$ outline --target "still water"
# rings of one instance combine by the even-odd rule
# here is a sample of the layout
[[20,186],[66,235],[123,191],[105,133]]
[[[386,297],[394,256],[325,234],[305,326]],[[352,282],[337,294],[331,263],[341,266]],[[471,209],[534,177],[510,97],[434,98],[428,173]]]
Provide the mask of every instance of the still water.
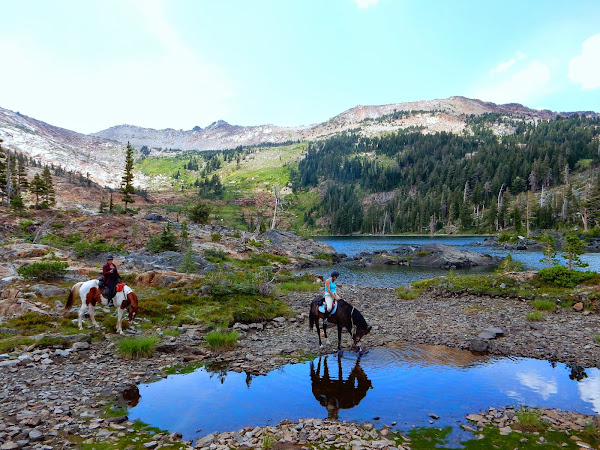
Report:
[[[390,250],[400,245],[407,244],[416,244],[437,243],[455,246],[462,249],[501,257],[505,257],[510,253],[514,260],[522,262],[524,270],[536,270],[544,267],[540,260],[544,257],[541,251],[508,250],[482,245],[484,237],[478,236],[370,236],[327,236],[325,237],[316,237],[315,240],[328,243],[339,253],[344,253],[351,257],[363,252]],[[409,284],[413,281],[446,275],[447,271],[439,269],[423,268],[413,268],[405,266],[393,266],[361,267],[353,263],[342,263],[331,267],[312,269],[311,272],[327,276],[333,268],[341,272],[340,282],[367,286],[396,287]],[[581,256],[581,260],[589,264],[586,270],[600,271],[600,253],[588,253]],[[482,272],[490,269],[475,268],[463,270],[459,272],[464,274]],[[560,260],[563,265],[565,261],[558,255]]]
[[[572,368],[563,364],[523,358],[513,359],[474,355],[469,352],[438,346],[404,346],[396,348],[375,348],[359,359],[350,351],[342,357],[326,356],[304,363],[287,365],[266,375],[253,377],[247,374],[201,368],[192,373],[175,375],[154,383],[139,386],[139,397],[127,415],[132,419],[138,419],[160,428],[183,433],[185,439],[194,439],[213,432],[233,431],[248,426],[274,425],[285,419],[297,420],[301,418],[336,418],[347,421],[372,421],[378,426],[398,422],[394,429],[407,430],[412,426],[453,426],[451,441],[454,445],[473,436],[458,427],[462,423],[467,423],[464,416],[495,406],[521,405],[557,408],[591,414],[600,413],[600,370]],[[429,424],[429,412],[441,416],[433,425]]]

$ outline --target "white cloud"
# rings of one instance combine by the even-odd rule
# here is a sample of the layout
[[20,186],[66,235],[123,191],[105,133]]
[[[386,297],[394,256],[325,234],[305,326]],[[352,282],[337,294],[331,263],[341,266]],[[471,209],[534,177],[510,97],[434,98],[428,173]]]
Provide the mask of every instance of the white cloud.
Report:
[[600,411],[600,375],[595,370],[595,373],[591,374],[588,378],[584,379],[577,384],[578,389],[580,394],[580,397],[583,401],[592,403],[594,411],[598,414]]
[[510,59],[510,60],[503,62],[500,63],[494,68],[491,71],[492,74],[498,73],[505,72],[511,67],[519,60],[525,59],[526,55],[519,51],[518,50],[516,57]]
[[354,1],[360,9],[365,9],[371,6],[373,6],[377,4],[379,0],[354,0]]
[[154,128],[190,128],[197,124],[203,126],[226,115],[230,109],[236,86],[227,73],[186,46],[178,34],[165,18],[160,1],[131,2],[139,8],[142,32],[148,41],[158,42],[158,50],[134,52],[125,59],[117,57],[102,61],[102,65],[71,60],[73,55],[50,51],[41,43],[20,39],[0,39],[0,51],[3,69],[0,73],[0,90],[1,106],[68,129],[88,133],[124,123]]
[[[549,66],[537,60],[530,62],[527,66],[517,71],[516,62],[511,64],[502,72],[497,70],[492,74],[484,85],[474,89],[472,95],[476,98],[497,103],[506,103],[519,102],[525,104],[530,104],[538,102],[544,95],[550,91],[550,87],[551,71]],[[510,68],[514,70],[507,70]]]
[[558,393],[558,387],[555,379],[548,379],[540,374],[539,374],[534,371],[530,371],[526,372],[520,372],[516,374],[517,379],[521,382],[521,384],[529,388],[540,395],[545,401],[552,395]]
[[583,42],[581,54],[571,59],[569,66],[568,77],[575,83],[580,84],[582,89],[595,89],[600,87],[600,34],[596,34]]

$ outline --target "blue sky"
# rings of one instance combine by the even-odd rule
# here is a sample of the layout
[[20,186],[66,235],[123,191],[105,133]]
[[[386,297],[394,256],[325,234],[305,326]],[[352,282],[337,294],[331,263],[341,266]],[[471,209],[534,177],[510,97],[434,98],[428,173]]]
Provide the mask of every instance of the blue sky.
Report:
[[545,108],[557,111],[600,110],[600,0],[563,1],[541,0],[491,2],[475,1],[331,0],[48,0],[0,0],[0,106],[68,129],[88,133],[124,123],[153,128],[188,129],[222,119],[237,125],[271,124],[289,126],[319,123],[354,106],[423,100],[461,95],[499,103],[517,102],[533,108]]

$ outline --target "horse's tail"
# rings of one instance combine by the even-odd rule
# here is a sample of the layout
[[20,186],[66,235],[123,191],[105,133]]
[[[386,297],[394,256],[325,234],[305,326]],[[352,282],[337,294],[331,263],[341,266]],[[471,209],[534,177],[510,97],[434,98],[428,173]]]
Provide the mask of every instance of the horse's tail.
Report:
[[62,313],[64,315],[68,312],[69,312],[73,305],[75,297],[78,294],[81,283],[76,283],[71,289],[65,306]]

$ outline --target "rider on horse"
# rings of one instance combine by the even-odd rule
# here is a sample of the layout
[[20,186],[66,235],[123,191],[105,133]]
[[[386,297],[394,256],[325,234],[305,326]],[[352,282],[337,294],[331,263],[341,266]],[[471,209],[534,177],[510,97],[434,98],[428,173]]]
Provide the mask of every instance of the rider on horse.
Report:
[[104,295],[108,300],[108,306],[113,306],[112,300],[116,293],[116,286],[121,277],[120,276],[116,266],[113,262],[113,255],[108,255],[106,264],[102,267],[103,281],[105,287]]
[[335,282],[339,276],[339,272],[333,271],[330,277],[325,282],[325,292],[324,296],[326,305],[326,309],[325,313],[327,318],[332,311],[335,303],[340,298],[337,294],[337,287]]

